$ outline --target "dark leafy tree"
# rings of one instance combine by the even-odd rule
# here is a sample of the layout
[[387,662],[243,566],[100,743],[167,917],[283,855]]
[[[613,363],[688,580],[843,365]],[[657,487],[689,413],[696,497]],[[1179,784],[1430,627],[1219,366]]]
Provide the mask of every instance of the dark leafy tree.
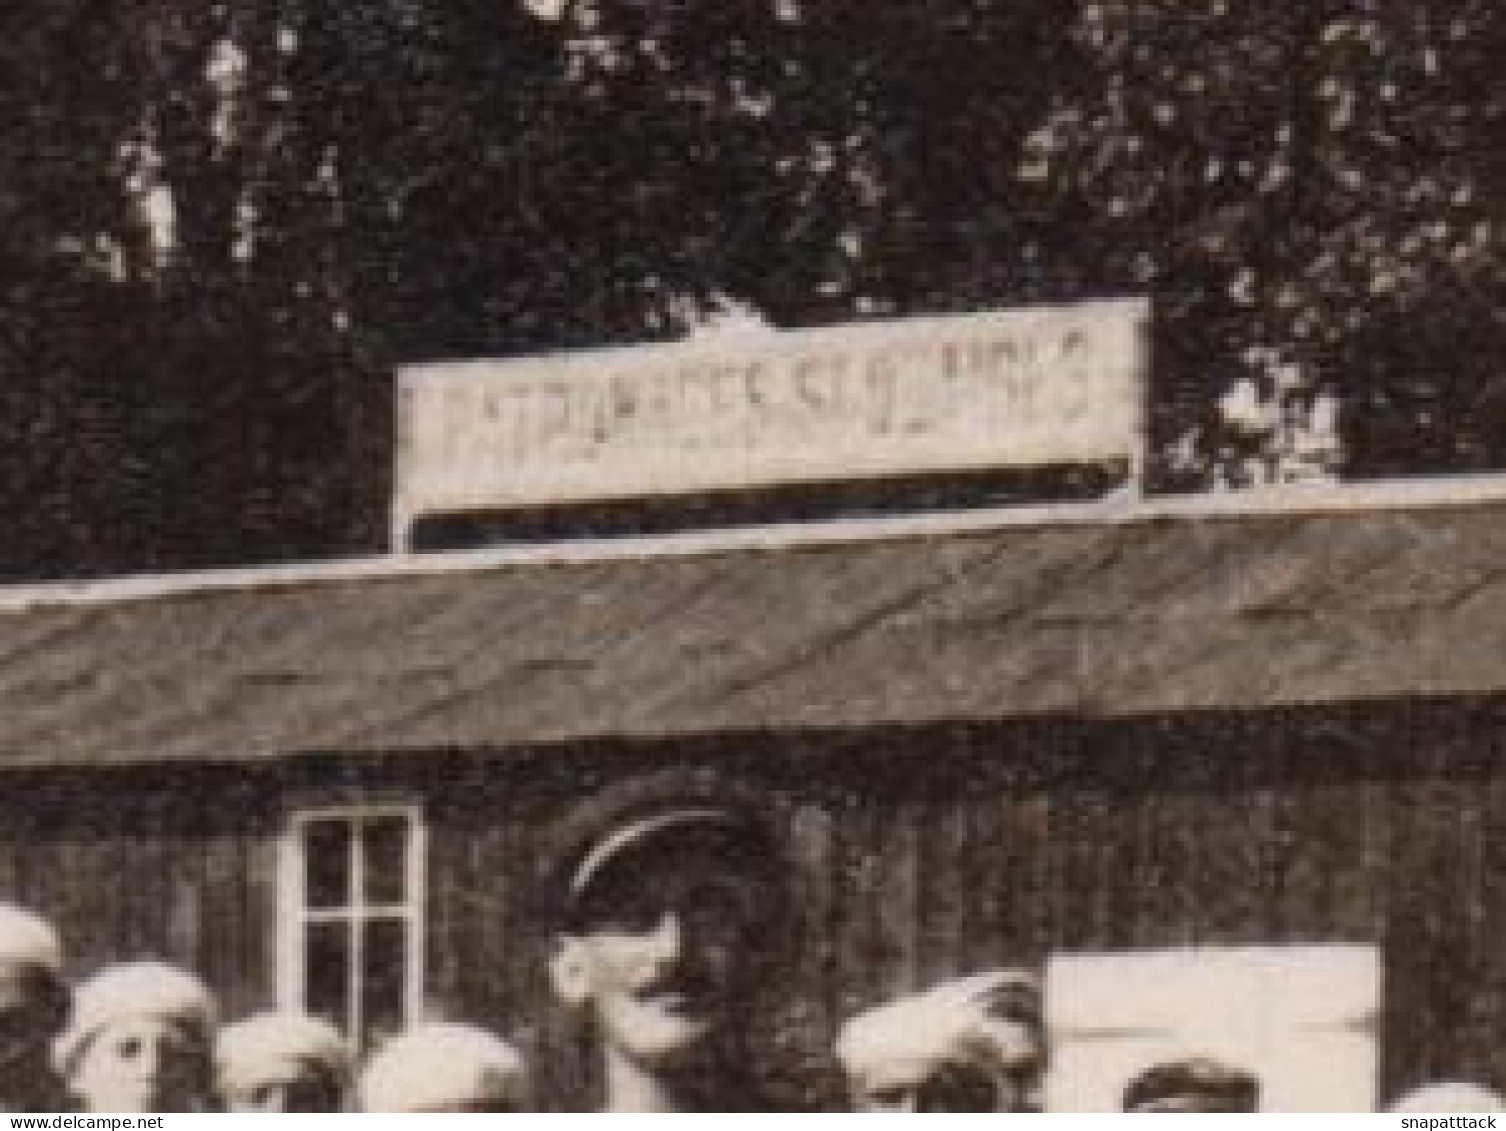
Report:
[[418,358],[512,353],[677,335],[720,307],[751,308],[779,326],[1135,292],[1154,298],[1159,326],[1152,399],[1155,485],[1180,490],[1310,477],[1498,468],[1506,456],[1503,288],[1502,16],[1485,0],[1326,0],[1277,8],[1240,0],[1191,6],[1166,0],[939,0],[923,5],[831,0],[516,0],[264,0],[183,7],[160,0],[23,0],[0,21],[0,412],[10,575],[154,568],[323,554],[380,546],[393,364]]
[[1354,475],[1499,466],[1504,453],[1492,420],[1495,378],[1477,350],[1494,350],[1500,325],[1499,156],[1500,81],[1490,60],[1499,48],[1501,18],[1487,5],[1441,0],[1419,5],[1320,3],[1283,9],[1229,0],[1194,11],[1175,3],[1088,3],[1077,30],[1093,64],[1097,93],[1064,101],[1034,139],[1027,169],[1041,187],[1051,260],[1084,289],[1141,285],[1156,297],[1160,319],[1155,410],[1160,478],[1166,486],[1193,487],[1341,473]]

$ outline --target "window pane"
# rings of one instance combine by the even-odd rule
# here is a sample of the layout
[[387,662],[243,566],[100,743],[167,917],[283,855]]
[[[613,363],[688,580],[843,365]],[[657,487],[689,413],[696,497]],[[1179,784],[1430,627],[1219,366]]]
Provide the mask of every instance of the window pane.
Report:
[[324,1018],[344,1031],[348,1022],[348,993],[351,958],[350,950],[351,928],[347,921],[309,923],[305,929],[305,1007],[312,1015]]
[[393,918],[376,918],[364,923],[362,985],[363,1047],[374,1047],[404,1027],[404,990],[407,965],[407,928],[404,920]]
[[350,853],[351,828],[348,822],[341,820],[318,820],[304,825],[305,883],[307,906],[313,909],[323,909],[347,906],[351,898]]
[[367,819],[363,825],[366,903],[378,905],[394,905],[403,903],[406,893],[406,859],[409,834],[409,822],[405,815]]

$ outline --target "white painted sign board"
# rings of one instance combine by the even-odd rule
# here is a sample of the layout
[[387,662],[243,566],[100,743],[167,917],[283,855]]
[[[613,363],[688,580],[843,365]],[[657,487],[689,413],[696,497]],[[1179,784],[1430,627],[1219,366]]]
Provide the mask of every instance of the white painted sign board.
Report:
[[1381,966],[1377,949],[1363,945],[1300,945],[1172,950],[1053,957],[1046,970],[1046,1017],[1053,1044],[1046,1105],[1049,1111],[1118,1112],[1126,1084],[1148,1066],[1192,1056],[1213,1056],[1254,1072],[1261,1082],[1262,1111],[1307,1112],[1370,1112],[1376,1103]]
[[865,323],[802,331],[741,331],[667,344],[527,357],[410,366],[398,373],[394,521],[401,528],[418,515],[523,508],[899,476],[1126,460],[1136,477],[1140,462],[1149,304],[1143,300],[1106,300],[1059,306]]

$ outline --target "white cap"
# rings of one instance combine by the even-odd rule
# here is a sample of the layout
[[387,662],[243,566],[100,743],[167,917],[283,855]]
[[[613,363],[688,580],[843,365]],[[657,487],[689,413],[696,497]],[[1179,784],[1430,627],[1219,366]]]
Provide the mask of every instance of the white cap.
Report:
[[258,1014],[225,1027],[217,1037],[215,1055],[217,1080],[222,1091],[242,1091],[281,1078],[291,1070],[297,1074],[311,1069],[326,1074],[342,1088],[347,1084],[352,1066],[345,1039],[331,1024],[301,1013],[272,1011]]
[[63,958],[61,946],[56,932],[45,920],[31,912],[9,903],[0,903],[0,967],[27,968],[39,970],[60,979],[63,969]]
[[878,1087],[897,1078],[918,1079],[949,1065],[978,1067],[992,1073],[1004,1069],[1023,1053],[1039,1057],[1039,986],[1036,978],[1022,971],[1000,970],[949,981],[924,992],[897,999],[853,1017],[840,1029],[834,1052],[849,1080],[862,1089]]
[[527,1073],[521,1056],[510,1044],[484,1029],[462,1024],[433,1022],[421,1024],[393,1038],[370,1059],[361,1075],[358,1088],[360,1110],[370,1113],[406,1113],[438,1110],[466,1105],[506,1104],[522,1110],[527,1101]]
[[207,1046],[216,1024],[216,1007],[212,995],[200,980],[186,971],[155,961],[141,961],[106,967],[76,988],[71,1022],[58,1043],[58,1060],[66,1073],[71,1073],[84,1049],[104,1028],[131,1018],[154,1017],[173,1021],[195,1033]]
[[1430,1114],[1441,1113],[1485,1113],[1506,1111],[1506,1100],[1499,1094],[1477,1084],[1458,1082],[1441,1082],[1421,1086],[1408,1093],[1392,1104],[1389,1110],[1396,1113]]

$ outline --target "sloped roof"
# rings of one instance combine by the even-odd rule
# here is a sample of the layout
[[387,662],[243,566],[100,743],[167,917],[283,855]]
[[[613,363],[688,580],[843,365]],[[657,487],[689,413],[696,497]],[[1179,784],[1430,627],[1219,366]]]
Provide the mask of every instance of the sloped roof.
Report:
[[945,532],[925,524],[792,544],[703,546],[662,555],[560,553],[399,562],[166,581],[77,592],[60,587],[13,592],[0,605],[0,766],[276,759],[311,752],[492,747],[611,736],[652,737],[771,727],[840,728],[884,723],[1064,715],[1090,717],[1342,702],[1401,695],[1475,694],[1506,689],[1506,500],[1467,504],[1197,513],[1143,507],[1106,520],[1049,517]]

